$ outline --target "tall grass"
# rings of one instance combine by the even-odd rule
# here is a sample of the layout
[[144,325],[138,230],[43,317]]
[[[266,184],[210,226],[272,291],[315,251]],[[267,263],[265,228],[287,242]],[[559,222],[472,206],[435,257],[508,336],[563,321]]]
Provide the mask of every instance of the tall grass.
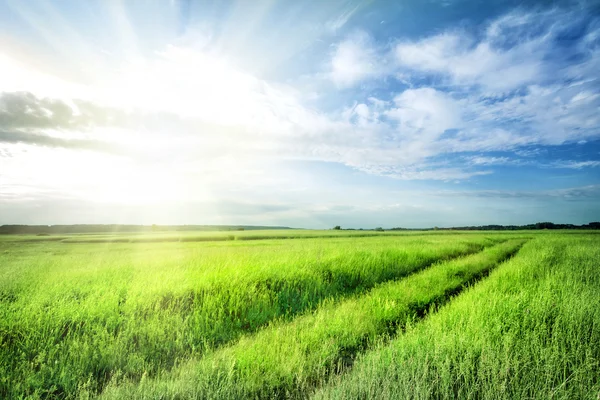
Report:
[[71,397],[85,390],[95,394],[115,375],[134,380],[163,373],[181,362],[257,329],[274,320],[289,320],[297,314],[314,308],[326,298],[330,302],[353,293],[361,293],[382,282],[403,277],[437,261],[470,254],[512,236],[508,235],[470,235],[339,238],[323,240],[184,243],[111,243],[73,244],[50,242],[13,242],[3,239],[0,245],[0,397]]
[[351,373],[339,378],[333,378],[328,386],[316,394],[317,399],[387,399],[392,398],[405,399],[516,399],[537,398],[560,399],[598,399],[600,395],[600,236],[548,236],[529,242],[514,259],[497,270],[484,282],[476,286],[424,322],[412,326],[392,342],[366,354],[356,362]]
[[173,374],[153,379],[144,379],[138,385],[116,376],[104,393],[105,398],[251,398],[302,397],[312,390],[316,384],[337,370],[342,370],[350,364],[354,355],[379,338],[421,315],[434,303],[442,301],[516,252],[524,240],[511,240],[504,243],[488,248],[477,254],[439,264],[399,281],[390,282],[379,286],[367,293],[338,303],[331,302],[323,304],[314,313],[300,317],[289,323],[277,323],[251,336],[244,337],[233,345],[207,354],[196,363],[191,362],[180,367]]

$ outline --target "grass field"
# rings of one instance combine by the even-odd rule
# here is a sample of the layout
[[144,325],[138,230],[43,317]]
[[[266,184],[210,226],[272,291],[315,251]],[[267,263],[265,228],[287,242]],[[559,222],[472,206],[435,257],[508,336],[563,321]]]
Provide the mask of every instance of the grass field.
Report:
[[415,232],[283,231],[215,232],[124,235],[0,236],[0,398],[360,398],[596,398],[600,393],[600,236],[594,233],[548,232]]

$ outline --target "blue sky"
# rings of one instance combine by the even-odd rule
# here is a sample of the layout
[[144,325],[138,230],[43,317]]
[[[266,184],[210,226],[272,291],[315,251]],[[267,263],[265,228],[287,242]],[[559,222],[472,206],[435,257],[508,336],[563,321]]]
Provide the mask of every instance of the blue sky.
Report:
[[600,7],[592,1],[370,1],[198,1],[170,0],[150,2],[96,1],[0,0],[0,224],[128,223],[155,224],[268,224],[310,228],[349,227],[420,227],[495,224],[524,224],[541,221],[582,224],[600,219]]

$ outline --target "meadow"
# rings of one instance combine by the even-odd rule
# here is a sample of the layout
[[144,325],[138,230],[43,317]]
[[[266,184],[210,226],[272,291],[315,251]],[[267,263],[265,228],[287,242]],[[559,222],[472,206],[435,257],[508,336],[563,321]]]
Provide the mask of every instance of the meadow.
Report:
[[0,398],[181,398],[594,398],[600,395],[600,236],[592,232],[442,232],[286,231],[205,232],[42,236],[0,235]]

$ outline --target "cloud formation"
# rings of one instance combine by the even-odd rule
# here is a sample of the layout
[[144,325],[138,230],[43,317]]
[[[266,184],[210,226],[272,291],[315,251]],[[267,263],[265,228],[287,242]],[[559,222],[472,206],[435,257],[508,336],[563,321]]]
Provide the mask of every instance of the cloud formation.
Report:
[[[600,137],[600,116],[597,111],[600,107],[600,82],[591,68],[600,65],[599,22],[576,12],[555,9],[542,12],[514,11],[493,20],[477,33],[456,29],[412,41],[403,39],[393,45],[370,50],[369,56],[364,58],[375,64],[366,72],[352,74],[344,83],[358,85],[386,74],[389,80],[396,78],[409,87],[399,92],[389,101],[379,101],[375,104],[361,103],[353,108],[356,125],[385,132],[398,147],[392,158],[398,160],[397,165],[387,164],[387,169],[406,166],[415,163],[435,165],[435,158],[448,154],[470,152],[517,151],[521,148],[534,145],[555,145]],[[359,36],[342,42],[344,48],[360,48],[365,41]],[[481,167],[492,164],[480,162],[469,165]],[[464,168],[457,168],[459,177],[467,172]],[[357,61],[357,69],[352,71],[365,71]],[[389,58],[395,60],[392,67],[388,62]],[[365,117],[378,115],[373,121]]]
[[[597,152],[583,150],[600,140],[600,18],[579,8],[542,10],[516,9],[473,24],[456,21],[446,27],[411,34],[399,24],[383,24],[369,6],[339,1],[299,22],[307,36],[295,35],[280,27],[302,16],[302,8],[289,8],[269,25],[257,23],[271,9],[242,5],[220,26],[220,18],[203,25],[187,17],[180,36],[151,43],[136,31],[135,19],[126,16],[127,6],[107,6],[124,46],[100,51],[78,36],[74,49],[83,49],[77,62],[46,64],[27,53],[27,46],[2,46],[0,53],[0,151],[2,188],[21,195],[36,188],[55,190],[132,203],[155,199],[170,201],[179,196],[202,204],[249,197],[256,191],[275,194],[290,213],[288,204],[326,192],[333,205],[323,212],[329,217],[349,211],[338,193],[367,194],[357,209],[369,211],[368,196],[389,197],[389,192],[358,189],[358,182],[376,182],[394,187],[465,185],[492,187],[502,180],[502,171],[515,167],[556,175],[564,188],[568,174],[592,174],[599,165]],[[500,189],[475,193],[471,198],[558,198],[565,195]],[[53,48],[61,55],[70,48],[56,36],[43,37],[43,42],[56,39]],[[418,204],[413,203],[384,209],[410,214]],[[32,27],[42,33],[53,29],[50,20]],[[261,26],[273,26],[273,32],[257,39]],[[32,164],[53,165],[38,173]],[[318,214],[320,209],[307,205],[306,213]],[[570,152],[552,152],[568,144]],[[303,167],[286,170],[285,165],[295,163]],[[305,176],[303,168],[319,170]],[[77,72],[87,65],[89,73]],[[156,185],[166,188],[157,194]]]
[[0,93],[0,127],[6,129],[39,128],[66,128],[71,129],[83,127],[89,123],[88,118],[82,114],[76,106],[71,106],[62,100],[45,98],[41,99],[28,92],[10,92],[8,93]]
[[[438,161],[447,155],[476,152],[513,151],[532,145],[553,145],[600,137],[599,82],[591,69],[600,62],[597,23],[587,22],[585,31],[574,39],[575,44],[561,58],[554,55],[562,37],[583,20],[570,11],[551,10],[537,13],[512,12],[492,20],[477,33],[453,30],[414,40],[399,39],[380,45],[365,31],[357,31],[332,47],[330,78],[339,90],[348,90],[373,80],[388,80],[390,98],[370,95],[345,108],[324,112],[307,105],[293,85],[268,82],[243,72],[211,54],[171,45],[154,60],[125,68],[117,81],[100,93],[97,101],[106,103],[111,98],[123,111],[87,101],[38,98],[29,93],[4,93],[0,99],[0,112],[5,141],[37,142],[61,146],[60,140],[43,138],[44,129],[79,130],[107,126],[144,131],[148,139],[161,126],[172,131],[170,135],[198,136],[190,144],[201,140],[203,147],[215,152],[245,153],[280,159],[300,159],[340,163],[368,173],[404,179],[448,180],[488,174],[491,163],[477,162],[455,165]],[[560,70],[564,80],[549,79],[556,69]],[[70,147],[88,144],[72,141],[63,145]],[[119,97],[106,97],[111,89]]]
[[361,81],[381,76],[385,70],[385,66],[381,57],[372,38],[365,32],[359,30],[343,41],[337,44],[333,53],[331,61],[331,78],[336,85],[341,88],[349,87]]
[[442,191],[430,193],[434,196],[447,197],[482,198],[513,199],[523,198],[540,200],[547,199],[556,199],[573,201],[594,199],[596,200],[600,199],[600,185],[588,185],[588,186],[560,189],[540,191],[520,191],[498,190],[462,191]]

